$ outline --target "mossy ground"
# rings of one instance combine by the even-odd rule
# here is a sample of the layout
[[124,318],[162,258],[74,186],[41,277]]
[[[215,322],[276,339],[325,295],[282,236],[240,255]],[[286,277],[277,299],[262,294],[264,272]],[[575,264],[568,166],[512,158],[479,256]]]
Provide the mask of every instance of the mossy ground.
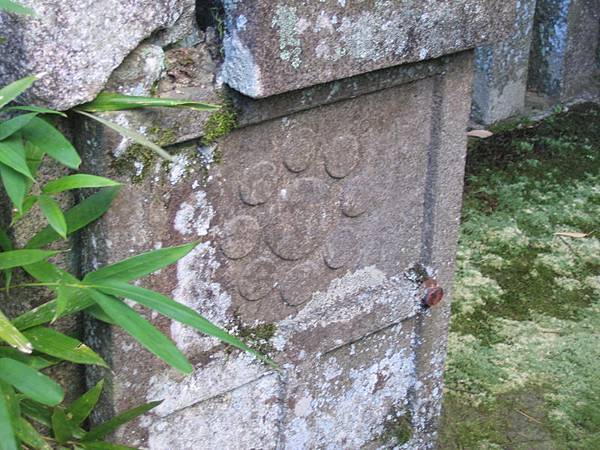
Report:
[[[440,437],[440,448],[448,449],[600,449],[600,107],[588,103],[556,114],[537,124],[526,121],[520,126],[504,127],[488,140],[471,143],[468,158],[463,215],[450,337],[443,422]],[[586,238],[556,236],[558,232],[591,233]]]

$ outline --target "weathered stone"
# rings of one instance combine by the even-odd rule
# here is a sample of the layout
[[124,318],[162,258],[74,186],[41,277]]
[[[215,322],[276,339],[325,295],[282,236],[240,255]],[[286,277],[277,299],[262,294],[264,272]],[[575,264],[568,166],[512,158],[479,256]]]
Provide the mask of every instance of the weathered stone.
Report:
[[253,0],[247,1],[225,0],[227,28],[225,39],[225,62],[222,75],[224,81],[243,94],[256,98],[264,97],[401,64],[429,59],[471,48],[507,36],[514,22],[514,1],[500,1],[492,0],[441,2],[433,0],[371,0],[367,1],[325,0],[318,2],[301,2],[289,0],[276,3],[266,0]]
[[138,44],[157,30],[172,25],[181,15],[184,7],[194,4],[193,0],[130,1],[104,0],[61,1],[51,0],[23,0],[21,3],[35,10],[35,16],[20,16],[0,11],[0,28],[5,39],[0,45],[0,86],[23,76],[45,72],[46,76],[37,82],[23,99],[63,110],[93,99],[103,88],[111,73]]
[[477,48],[476,53],[476,74],[474,82],[472,117],[476,122],[483,124],[489,124],[509,117],[522,111],[525,105],[529,57],[535,10],[536,0],[518,0],[516,4],[516,19],[512,32],[507,39],[492,44]]
[[600,47],[600,6],[597,0],[537,0],[536,25],[534,31],[529,78],[529,88],[537,93],[555,100],[561,101],[589,91],[598,92],[598,75],[600,71],[600,64],[598,56]]
[[[167,446],[182,448],[372,448],[394,444],[391,429],[402,419],[412,426],[411,448],[430,448],[435,440],[434,427],[439,409],[448,305],[422,310],[420,280],[407,269],[419,262],[434,268],[444,288],[450,286],[460,202],[465,143],[464,131],[469,111],[471,55],[468,51],[450,58],[387,72],[381,83],[370,84],[371,76],[358,77],[345,87],[335,82],[317,89],[313,98],[298,106],[293,100],[296,94],[253,102],[241,99],[244,126],[218,142],[218,164],[190,154],[184,172],[176,177],[160,168],[136,185],[125,185],[112,210],[83,239],[99,248],[99,262],[106,263],[149,249],[199,239],[201,243],[175,266],[150,276],[144,283],[170,295],[221,326],[258,341],[283,370],[279,373],[186,327],[149,313],[144,313],[183,349],[197,369],[191,377],[182,377],[145,352],[120,330],[95,325],[89,329],[90,340],[102,346],[112,364],[110,392],[92,419],[97,422],[116,412],[148,400],[167,399],[155,411],[118,431],[116,438],[124,443],[158,449]],[[113,135],[85,122],[78,143],[92,169],[110,174]],[[290,149],[295,140],[308,154]],[[333,89],[336,101],[324,100]]]

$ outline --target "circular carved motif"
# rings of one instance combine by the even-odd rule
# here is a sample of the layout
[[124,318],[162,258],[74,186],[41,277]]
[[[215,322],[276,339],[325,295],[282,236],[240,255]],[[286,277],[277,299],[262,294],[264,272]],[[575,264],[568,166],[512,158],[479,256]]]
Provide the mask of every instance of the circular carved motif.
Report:
[[244,170],[242,177],[240,188],[240,193],[242,201],[247,204],[253,206],[265,203],[276,189],[279,178],[276,166],[270,162],[264,161],[252,166]]
[[269,259],[261,258],[248,264],[241,275],[239,280],[238,289],[241,295],[249,301],[254,301],[259,300],[269,294],[273,288],[274,284],[274,275],[276,267]]
[[324,256],[326,264],[332,269],[338,269],[344,267],[353,257],[356,253],[358,248],[358,240],[350,227],[342,227],[337,229],[329,236],[325,246],[325,252]]
[[296,306],[303,304],[310,299],[312,295],[317,289],[319,277],[322,270],[314,262],[308,261],[298,265],[293,268],[284,276],[279,285],[279,290],[284,301],[289,305]]
[[286,139],[281,144],[281,150],[284,164],[290,172],[298,173],[308,169],[314,158],[318,144],[316,134],[311,129],[304,127],[300,127],[291,129]]
[[325,168],[328,174],[334,178],[345,178],[358,164],[361,157],[360,146],[356,138],[351,135],[344,135],[335,137],[330,145],[324,146],[323,151],[325,159]]
[[278,256],[286,260],[298,260],[316,247],[326,233],[334,215],[328,203],[328,186],[321,180],[314,178],[300,178],[295,180],[291,186],[282,190],[277,202],[270,210],[271,221],[265,229],[265,239],[271,250]]
[[243,215],[234,218],[224,224],[223,233],[221,244],[221,248],[224,254],[231,259],[241,259],[250,253],[255,247],[258,241],[260,230],[259,224],[255,218],[247,215]]
[[373,183],[364,177],[356,177],[349,181],[343,188],[341,208],[344,214],[349,217],[357,217],[361,215],[373,206],[374,198]]

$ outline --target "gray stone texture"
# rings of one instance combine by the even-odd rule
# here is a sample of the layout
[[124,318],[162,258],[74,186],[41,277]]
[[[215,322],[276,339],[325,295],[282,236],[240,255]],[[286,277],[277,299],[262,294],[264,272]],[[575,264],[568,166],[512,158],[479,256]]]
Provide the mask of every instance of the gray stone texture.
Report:
[[[449,58],[391,70],[374,82],[371,74],[355,78],[351,83],[335,82],[313,89],[314,99],[297,105],[294,93],[257,101],[239,98],[244,126],[221,139],[216,148],[192,147],[179,153],[185,164],[166,167],[159,160],[137,185],[125,185],[112,210],[83,239],[100,253],[86,264],[91,267],[157,247],[198,240],[202,243],[178,264],[148,278],[144,285],[160,290],[231,331],[241,333],[273,357],[283,371],[278,372],[189,329],[158,316],[146,314],[184,350],[196,368],[193,376],[181,376],[147,353],[122,332],[97,323],[88,328],[89,340],[104,351],[112,366],[109,394],[95,415],[95,422],[141,402],[161,398],[166,401],[145,417],[120,429],[116,436],[121,442],[155,449],[234,448],[374,448],[393,445],[393,429],[403,420],[412,425],[412,439],[407,448],[432,448],[440,402],[449,302],[428,310],[421,309],[421,281],[408,269],[420,262],[432,268],[445,288],[450,287],[459,214],[472,67],[470,51]],[[117,138],[87,121],[81,123],[79,145],[92,170],[110,175]],[[274,334],[262,336],[260,325],[274,325]],[[89,373],[90,381],[101,374]]]
[[24,0],[20,2],[33,9],[36,16],[21,16],[0,11],[0,30],[5,39],[0,45],[0,86],[21,77],[46,72],[45,76],[23,97],[23,101],[34,102],[62,110],[93,99],[103,88],[111,73],[140,42],[157,30],[171,26],[178,20],[184,10],[194,6],[194,0],[130,0],[126,1],[116,0]]
[[527,85],[528,68],[536,0],[517,0],[516,5],[516,20],[509,35],[506,39],[476,49],[476,72],[474,82],[472,114],[472,120],[482,124],[490,124],[509,117],[524,110]]
[[534,30],[529,77],[529,88],[539,94],[560,101],[575,97],[593,88],[597,93],[600,68],[598,57],[600,37],[600,3],[596,0],[538,0],[536,14],[536,26]]
[[246,95],[257,98],[289,91],[401,64],[429,59],[471,48],[481,44],[506,37],[514,22],[514,1],[489,0],[441,2],[433,0],[365,0],[326,0],[310,2],[255,0],[225,0],[227,31],[225,38],[225,61],[222,77],[227,84]]

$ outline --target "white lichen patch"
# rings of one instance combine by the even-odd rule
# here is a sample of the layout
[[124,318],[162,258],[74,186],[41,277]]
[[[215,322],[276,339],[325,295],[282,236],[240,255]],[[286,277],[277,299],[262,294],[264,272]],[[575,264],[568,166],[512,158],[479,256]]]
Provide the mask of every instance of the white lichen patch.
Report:
[[290,419],[285,429],[286,447],[292,449],[315,448],[343,449],[348,448],[359,448],[378,439],[383,439],[388,416],[396,417],[407,412],[409,390],[414,386],[414,358],[411,347],[414,332],[411,324],[407,323],[372,335],[350,346],[345,346],[322,358],[318,367],[305,368],[304,373],[293,376],[289,382],[290,386],[298,386],[293,410],[289,415]]
[[183,202],[180,207],[175,216],[174,223],[174,229],[184,236],[192,235],[199,236],[206,236],[210,227],[210,223],[214,215],[214,211],[212,206],[208,200],[205,191],[198,191],[193,194],[193,202]]
[[263,449],[278,448],[279,430],[278,426],[281,419],[281,403],[277,401],[281,396],[282,390],[278,375],[271,374],[219,396],[208,399],[174,414],[154,424],[149,428],[148,447],[152,450],[180,449],[227,450],[248,449]]
[[158,399],[164,399],[162,403],[152,411],[163,418],[180,410],[226,393],[258,379],[267,373],[265,366],[257,363],[254,357],[244,352],[234,357],[227,357],[223,354],[217,354],[212,362],[196,368],[192,375],[185,377],[171,371],[155,375],[150,379],[147,400],[152,401]]
[[326,292],[317,292],[312,295],[312,299],[307,302],[296,316],[278,323],[277,332],[272,341],[278,351],[284,350],[290,337],[297,333],[321,328],[334,327],[338,324],[349,323],[373,311],[376,307],[384,305],[394,305],[396,317],[389,317],[391,321],[406,318],[416,313],[418,305],[415,299],[416,286],[406,279],[393,277],[389,278],[380,270],[372,266],[345,275],[332,281]]
[[[223,289],[219,283],[214,282],[214,276],[220,264],[215,257],[215,250],[209,241],[199,245],[177,263],[177,287],[173,292],[173,299],[193,309],[215,324],[224,327],[230,326],[232,318],[228,313],[231,306],[231,296]],[[171,336],[181,350],[188,351],[194,349],[202,351],[208,350],[219,343],[217,339],[204,336],[195,330],[177,322],[171,322]]]
[[304,19],[297,16],[297,7],[278,4],[270,26],[278,30],[279,41],[280,59],[284,61],[288,61],[293,68],[298,69],[302,62],[300,56],[302,52],[302,44],[300,38],[302,31],[308,27],[308,22]]

